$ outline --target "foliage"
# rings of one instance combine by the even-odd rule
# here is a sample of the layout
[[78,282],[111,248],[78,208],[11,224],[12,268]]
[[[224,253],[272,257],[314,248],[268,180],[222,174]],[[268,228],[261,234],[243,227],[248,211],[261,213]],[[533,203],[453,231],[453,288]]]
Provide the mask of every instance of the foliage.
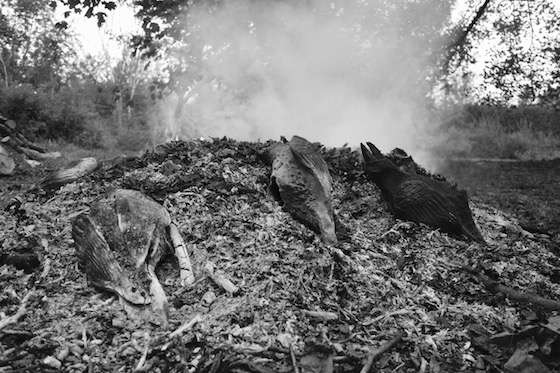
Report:
[[[114,1],[100,0],[57,0],[71,10],[77,13],[81,13],[84,12],[84,16],[88,18],[95,17],[99,27],[103,24],[107,15],[104,10],[109,11],[116,8],[116,4]],[[61,22],[57,23],[57,28],[64,29],[69,25],[64,21]],[[51,0],[51,5],[56,9],[57,3]],[[67,16],[71,13],[68,11],[64,14]],[[99,10],[101,7],[103,10]]]
[[557,125],[560,115],[557,111],[536,106],[524,106],[516,108],[504,108],[481,105],[462,105],[449,107],[444,111],[439,113],[441,125],[435,128],[431,135],[431,146],[435,155],[444,158],[455,157],[498,158],[532,160],[552,159],[560,157],[560,129]]
[[32,140],[41,139],[53,139],[60,138],[68,140],[76,140],[83,145],[94,146],[99,145],[99,140],[87,125],[91,111],[83,97],[76,95],[76,91],[66,88],[62,89],[55,95],[51,95],[49,91],[39,88],[35,88],[28,84],[0,89],[0,113],[16,121],[23,134]]
[[[477,102],[495,105],[539,104],[546,106],[555,106],[559,104],[558,92],[559,88],[557,71],[560,71],[560,55],[557,46],[557,41],[560,36],[560,7],[553,2],[542,0],[535,1],[520,1],[490,2],[479,24],[467,37],[461,53],[455,56],[449,74],[444,77],[447,93],[457,101]],[[467,0],[468,6],[463,18],[468,18],[479,1]]]
[[[401,42],[395,43],[395,54],[399,50],[416,48],[431,63],[431,69],[418,72],[418,82],[430,81],[436,92],[457,101],[467,98],[493,104],[543,103],[556,105],[560,88],[556,82],[560,64],[560,55],[556,44],[560,30],[560,7],[546,0],[524,2],[516,1],[502,2],[470,0],[458,0],[451,2],[442,2],[429,0],[392,2],[384,0],[370,1],[357,0],[351,3],[332,1],[329,7],[322,6],[318,0],[305,3],[326,17],[339,17],[354,8],[363,8],[364,17],[369,17],[374,37],[398,35]],[[232,3],[218,0],[172,0],[168,1],[136,0],[134,4],[137,11],[136,15],[142,22],[144,34],[133,37],[132,44],[147,56],[156,57],[166,45],[165,40],[172,40],[180,46],[182,59],[171,68],[171,87],[182,94],[196,85],[203,71],[191,71],[193,65],[197,65],[208,51],[201,53],[191,43],[194,36],[189,21],[192,12],[205,8],[211,14]],[[100,13],[102,23],[105,12],[98,9],[110,10],[115,6],[115,2],[94,0],[57,0],[78,12],[85,10],[88,17]],[[250,2],[255,9],[261,6],[273,7],[282,4],[302,8],[301,3],[293,0],[263,2]],[[425,22],[416,22],[420,16]],[[365,35],[364,40],[373,36]],[[341,32],[348,31],[346,26]]]
[[4,86],[15,84],[31,84],[36,86],[48,84],[54,89],[60,85],[65,71],[70,64],[69,59],[73,53],[71,46],[73,40],[69,32],[65,30],[60,30],[55,27],[52,8],[48,6],[50,0],[6,0],[0,10],[0,77],[3,81]]

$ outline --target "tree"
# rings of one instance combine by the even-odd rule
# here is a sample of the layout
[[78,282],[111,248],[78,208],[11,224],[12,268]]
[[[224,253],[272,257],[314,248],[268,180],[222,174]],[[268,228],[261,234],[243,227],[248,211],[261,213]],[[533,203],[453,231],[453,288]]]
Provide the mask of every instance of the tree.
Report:
[[67,59],[71,52],[70,44],[72,39],[68,31],[56,29],[53,10],[49,5],[49,0],[6,0],[0,11],[0,60],[1,76],[6,87],[14,83],[28,83],[36,86],[46,84],[54,87],[60,84],[63,74],[64,66],[68,63]]
[[[522,1],[458,0],[446,2],[428,0],[372,1],[359,0],[340,2],[278,0],[265,2],[253,1],[253,6],[284,4],[291,6],[308,6],[328,17],[339,16],[336,11],[345,11],[360,7],[368,11],[363,15],[372,19],[375,23],[374,27],[368,27],[371,35],[365,35],[363,29],[355,32],[358,38],[366,39],[371,36],[394,38],[396,53],[404,48],[413,51],[412,56],[423,52],[427,62],[431,60],[431,68],[418,73],[419,81],[428,79],[434,88],[440,87],[448,95],[458,94],[469,95],[473,99],[504,103],[537,102],[560,91],[554,71],[560,71],[558,49],[556,45],[559,33],[560,11],[558,5],[546,0]],[[233,3],[231,1],[209,0],[136,0],[137,15],[142,21],[144,34],[134,37],[133,42],[136,48],[146,51],[146,55],[156,55],[162,40],[172,39],[183,49],[182,60],[175,64],[181,71],[173,70],[171,75],[184,77],[185,69],[192,69],[193,63],[199,63],[204,56],[190,44],[195,36],[188,24],[191,11],[205,7],[210,14]],[[57,0],[73,9],[86,12],[86,16],[98,16],[101,23],[105,12],[115,6],[114,2],[94,0]],[[176,80],[170,81],[182,95],[199,82],[204,71],[191,72],[194,77],[187,83]],[[418,15],[424,15],[424,22],[418,22]],[[481,87],[489,87],[484,93]],[[496,46],[489,50],[488,45]]]
[[547,101],[556,95],[559,82],[555,72],[560,70],[557,48],[557,41],[560,36],[560,7],[547,0],[491,2],[485,1],[481,4],[479,0],[468,0],[462,23],[468,24],[469,19],[473,19],[460,41],[456,53],[450,55],[448,62],[449,67],[442,79],[448,93],[464,90],[460,95],[472,101],[509,105],[530,104]]

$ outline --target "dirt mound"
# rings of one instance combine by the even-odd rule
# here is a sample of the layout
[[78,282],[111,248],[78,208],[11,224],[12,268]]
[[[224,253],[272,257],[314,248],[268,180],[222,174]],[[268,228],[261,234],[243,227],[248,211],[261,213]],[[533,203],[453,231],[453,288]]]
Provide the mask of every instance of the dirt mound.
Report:
[[[559,301],[558,258],[548,250],[548,238],[524,231],[512,217],[484,204],[470,206],[489,248],[418,225],[393,219],[375,186],[365,180],[359,155],[347,148],[327,149],[323,154],[333,177],[333,206],[337,220],[338,245],[325,245],[315,233],[293,219],[266,193],[271,170],[262,157],[265,144],[216,139],[209,141],[173,142],[141,157],[102,167],[86,178],[49,194],[22,193],[8,202],[0,218],[2,253],[37,253],[42,267],[16,271],[11,263],[0,267],[0,311],[9,316],[21,316],[0,330],[0,371],[87,371],[119,371],[287,372],[292,370],[310,372],[357,372],[365,364],[369,354],[403,331],[394,348],[374,358],[378,372],[430,371],[434,372],[515,370],[519,362],[535,367],[547,369],[543,364],[558,364],[558,322],[547,308],[558,303],[540,303],[541,298]],[[187,244],[196,277],[195,285],[181,288],[178,267],[169,255],[156,271],[170,302],[170,332],[155,324],[130,320],[114,296],[89,287],[78,267],[71,235],[71,222],[98,197],[117,187],[140,190],[165,205]],[[226,291],[207,274],[208,262],[239,289],[234,293]]]

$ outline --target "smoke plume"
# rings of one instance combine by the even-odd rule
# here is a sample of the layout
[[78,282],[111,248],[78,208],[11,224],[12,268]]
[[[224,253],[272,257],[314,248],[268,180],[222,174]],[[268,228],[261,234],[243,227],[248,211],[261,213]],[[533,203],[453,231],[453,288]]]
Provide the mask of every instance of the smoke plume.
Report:
[[170,135],[228,137],[243,140],[278,140],[282,134],[288,138],[295,134],[328,146],[357,145],[361,142],[372,141],[384,152],[398,146],[410,151],[417,149],[425,128],[424,111],[427,90],[426,77],[439,40],[437,36],[447,18],[448,9],[442,9],[441,1],[322,1],[229,0],[213,7],[193,6],[186,18],[187,49],[182,57],[188,62],[183,84],[187,87],[183,106],[173,108],[180,127],[168,128]]

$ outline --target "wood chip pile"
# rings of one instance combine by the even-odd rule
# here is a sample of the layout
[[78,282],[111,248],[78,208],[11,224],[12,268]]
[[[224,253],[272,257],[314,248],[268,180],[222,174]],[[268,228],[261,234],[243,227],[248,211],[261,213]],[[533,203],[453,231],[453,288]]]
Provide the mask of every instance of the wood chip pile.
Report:
[[[261,156],[267,144],[218,139],[208,141],[171,142],[139,158],[108,164],[84,178],[53,191],[25,193],[2,203],[0,243],[3,256],[39,259],[33,264],[3,261],[0,270],[0,372],[25,371],[111,372],[115,371],[192,372],[460,372],[547,372],[559,367],[560,345],[558,308],[560,259],[550,252],[547,238],[527,233],[510,217],[489,206],[470,206],[488,247],[392,217],[376,186],[365,179],[359,154],[345,147],[322,151],[333,178],[333,203],[338,243],[330,246],[284,211],[267,191],[271,170]],[[196,278],[194,285],[182,287],[176,262],[172,254],[163,259],[156,271],[170,302],[170,329],[129,318],[113,294],[90,287],[78,265],[71,236],[72,221],[98,198],[116,187],[140,190],[165,206],[187,245]]]

